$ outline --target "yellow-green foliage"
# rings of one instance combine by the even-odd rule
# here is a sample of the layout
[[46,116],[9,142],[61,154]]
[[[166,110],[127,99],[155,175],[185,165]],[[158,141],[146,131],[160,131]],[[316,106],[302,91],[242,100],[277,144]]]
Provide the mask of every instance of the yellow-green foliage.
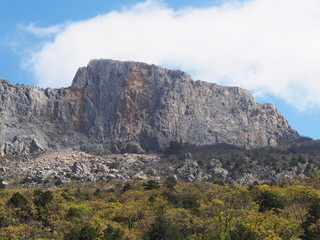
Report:
[[[312,236],[318,236],[320,223],[320,204],[320,183],[318,175],[312,175],[309,179],[285,181],[272,185],[261,185],[255,184],[249,187],[229,185],[220,185],[209,183],[192,183],[178,182],[173,185],[159,184],[159,187],[151,188],[146,187],[149,183],[141,181],[132,181],[129,188],[127,183],[121,181],[95,184],[74,184],[65,185],[55,189],[38,190],[34,189],[18,189],[12,188],[0,190],[0,239],[72,239],[101,239],[204,239],[273,239],[317,239]],[[52,191],[45,196],[50,196],[39,200],[39,194],[46,191]]]

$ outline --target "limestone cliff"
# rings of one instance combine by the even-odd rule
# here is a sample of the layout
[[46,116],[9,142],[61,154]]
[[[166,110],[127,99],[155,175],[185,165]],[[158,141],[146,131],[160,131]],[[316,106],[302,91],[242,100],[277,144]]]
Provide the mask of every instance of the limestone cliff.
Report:
[[30,153],[68,147],[88,151],[134,152],[155,151],[165,148],[172,141],[185,142],[198,145],[221,143],[226,143],[245,148],[255,148],[265,146],[275,146],[281,141],[289,141],[299,139],[299,134],[289,126],[286,120],[272,104],[259,104],[255,102],[249,91],[236,87],[226,87],[201,81],[194,81],[185,72],[165,69],[158,66],[134,62],[124,62],[109,60],[91,60],[87,67],[80,68],[76,74],[71,87],[59,89],[41,89],[36,87],[15,85],[4,80],[0,80],[0,150],[1,154],[14,153]]

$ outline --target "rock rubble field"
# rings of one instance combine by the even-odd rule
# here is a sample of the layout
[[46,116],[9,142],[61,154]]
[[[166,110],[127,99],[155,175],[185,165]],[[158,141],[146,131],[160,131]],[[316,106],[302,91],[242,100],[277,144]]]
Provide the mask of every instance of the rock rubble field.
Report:
[[53,187],[73,182],[102,182],[117,179],[127,181],[136,179],[139,180],[154,180],[162,183],[168,177],[189,182],[214,181],[246,185],[251,184],[256,181],[261,182],[265,181],[278,180],[286,178],[291,179],[297,176],[296,172],[288,171],[284,171],[277,173],[269,167],[265,166],[256,166],[243,173],[235,178],[236,169],[224,169],[219,159],[212,159],[208,162],[204,164],[192,158],[190,153],[185,154],[184,158],[174,162],[160,154],[107,154],[99,156],[75,150],[65,149],[63,150],[52,150],[39,155],[14,156],[10,155],[0,158],[0,179],[4,185],[16,185],[22,187],[34,187],[48,185]]

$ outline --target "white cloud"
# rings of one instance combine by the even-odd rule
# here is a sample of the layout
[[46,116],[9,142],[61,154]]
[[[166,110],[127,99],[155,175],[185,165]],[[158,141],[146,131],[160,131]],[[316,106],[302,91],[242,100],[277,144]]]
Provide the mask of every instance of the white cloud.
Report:
[[[41,87],[54,87],[69,86],[78,67],[86,65],[90,59],[99,58],[106,58],[122,60],[134,60],[157,64],[162,66],[179,68],[190,73],[193,78],[223,84],[239,86],[250,89],[256,94],[272,94],[282,98],[302,110],[320,108],[320,0],[253,0],[242,3],[231,1],[221,6],[199,9],[189,8],[175,11],[158,2],[150,1],[140,3],[133,7],[119,12],[113,12],[80,22],[69,23],[57,33],[54,41],[46,43],[40,51],[34,52],[28,63]],[[48,28],[48,33],[56,30]]]
[[36,36],[41,37],[45,37],[53,35],[58,33],[62,31],[62,30],[66,24],[62,24],[53,26],[47,27],[42,28],[35,25],[35,23],[30,23],[30,24],[26,26],[22,24],[18,25],[18,26],[20,29],[35,35]]

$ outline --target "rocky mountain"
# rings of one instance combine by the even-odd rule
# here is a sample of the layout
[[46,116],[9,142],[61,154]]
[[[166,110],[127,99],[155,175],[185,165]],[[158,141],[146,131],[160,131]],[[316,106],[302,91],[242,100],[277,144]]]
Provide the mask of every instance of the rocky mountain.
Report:
[[79,69],[75,76],[71,87],[58,89],[45,89],[29,86],[15,85],[5,80],[0,80],[0,155],[11,154],[25,154],[42,152],[52,149],[70,148],[90,152],[143,152],[156,151],[166,148],[171,141],[200,145],[220,143],[225,143],[248,149],[266,146],[275,146],[282,141],[292,141],[300,138],[299,134],[289,126],[288,122],[272,104],[257,104],[249,91],[236,87],[227,87],[201,81],[194,81],[186,73],[175,70],[169,70],[158,66],[135,62],[124,62],[109,60],[92,60],[87,66]]

